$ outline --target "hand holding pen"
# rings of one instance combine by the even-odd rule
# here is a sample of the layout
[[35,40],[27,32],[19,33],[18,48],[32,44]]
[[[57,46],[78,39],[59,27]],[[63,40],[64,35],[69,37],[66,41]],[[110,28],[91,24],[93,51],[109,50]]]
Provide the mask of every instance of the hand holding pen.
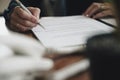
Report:
[[[16,1],[21,8],[31,15],[33,15],[30,11],[30,10],[25,7],[19,0],[16,0]],[[38,20],[38,25],[39,25],[43,28],[44,28],[40,23]],[[39,17],[38,16],[38,18],[39,18]]]
[[[39,17],[40,13],[40,9],[32,7],[28,7],[27,10],[29,10],[30,13],[29,13],[18,4],[18,6],[13,9],[13,11],[10,16],[10,20],[9,24],[10,28],[11,29],[15,31],[23,32],[27,31],[31,29],[37,25],[38,25]],[[15,0],[16,2],[17,4],[17,0]]]

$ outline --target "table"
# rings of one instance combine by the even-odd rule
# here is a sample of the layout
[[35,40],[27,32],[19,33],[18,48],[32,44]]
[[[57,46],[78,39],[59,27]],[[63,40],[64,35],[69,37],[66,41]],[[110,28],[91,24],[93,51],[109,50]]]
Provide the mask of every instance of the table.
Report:
[[[70,64],[74,63],[81,60],[85,58],[85,55],[82,53],[78,54],[74,54],[66,55],[55,55],[53,54],[45,56],[53,60],[55,64],[54,68],[51,70],[57,70],[61,69],[66,66]],[[69,80],[90,80],[90,75],[89,70],[87,70],[83,72],[70,77],[71,78],[66,79]],[[35,38],[36,38],[32,32],[30,31],[26,32],[22,34]],[[4,31],[6,35],[7,31],[5,27],[5,31]],[[3,21],[3,18],[0,19],[1,20]],[[1,29],[2,31],[3,31],[3,29]],[[4,32],[1,32],[1,34],[2,33]],[[39,80],[38,78],[37,80]]]
[[[59,56],[57,57],[53,56],[53,58],[52,58],[55,63],[54,70],[58,70],[70,64],[74,63],[83,59],[84,59],[84,58],[83,54],[72,54],[70,55]],[[68,79],[69,80],[90,80],[89,73],[89,71],[86,71],[75,75]]]
[[[84,59],[85,57],[84,53],[80,52],[82,53],[78,53],[66,55],[60,55],[54,54],[46,55],[45,57],[49,58],[53,60],[55,65],[54,64],[54,68],[52,70],[54,71],[55,69],[55,71],[63,68],[68,65],[76,62]],[[90,77],[89,70],[87,70],[83,72],[70,77],[71,78],[66,79],[69,80],[90,80]],[[31,37],[35,38],[34,34],[30,31],[29,31],[25,33],[22,34],[24,34]],[[39,80],[38,78],[37,80]]]

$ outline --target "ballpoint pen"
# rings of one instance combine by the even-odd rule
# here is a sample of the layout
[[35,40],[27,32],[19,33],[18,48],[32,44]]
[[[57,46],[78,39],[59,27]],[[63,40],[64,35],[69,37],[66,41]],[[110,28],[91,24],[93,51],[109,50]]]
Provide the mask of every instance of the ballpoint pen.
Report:
[[[31,15],[33,14],[22,4],[23,3],[18,0],[15,0],[18,5],[28,13]],[[40,22],[36,23],[39,25],[44,29],[46,28],[42,27],[44,26],[40,24]]]

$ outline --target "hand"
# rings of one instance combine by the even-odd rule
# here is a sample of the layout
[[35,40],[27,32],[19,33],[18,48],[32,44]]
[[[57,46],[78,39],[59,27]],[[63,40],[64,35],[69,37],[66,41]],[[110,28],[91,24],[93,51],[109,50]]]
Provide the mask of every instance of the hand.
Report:
[[112,5],[109,3],[94,3],[91,5],[90,6],[84,13],[84,15],[89,17],[94,18],[96,19],[105,17],[110,16],[114,16],[113,11]]
[[31,15],[25,11],[21,8],[17,6],[17,7],[14,8],[14,10],[10,16],[10,23],[9,21],[10,24],[9,25],[12,30],[22,32],[29,30],[36,26],[38,22],[40,13],[40,9],[32,7],[28,7],[28,8],[32,14],[33,15]]

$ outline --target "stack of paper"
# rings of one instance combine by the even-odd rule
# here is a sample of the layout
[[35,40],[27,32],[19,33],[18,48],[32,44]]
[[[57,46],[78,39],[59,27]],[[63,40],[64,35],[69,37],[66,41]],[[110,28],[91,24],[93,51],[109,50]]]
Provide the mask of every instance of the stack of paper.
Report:
[[45,47],[58,48],[65,47],[76,46],[85,44],[87,39],[92,36],[98,34],[103,33],[107,33],[113,31],[113,28],[109,26],[95,20],[84,16],[69,16],[65,17],[45,17],[41,18],[40,23],[41,21],[41,24],[46,28],[44,29],[40,26],[38,26],[32,29],[32,30],[37,37]]

